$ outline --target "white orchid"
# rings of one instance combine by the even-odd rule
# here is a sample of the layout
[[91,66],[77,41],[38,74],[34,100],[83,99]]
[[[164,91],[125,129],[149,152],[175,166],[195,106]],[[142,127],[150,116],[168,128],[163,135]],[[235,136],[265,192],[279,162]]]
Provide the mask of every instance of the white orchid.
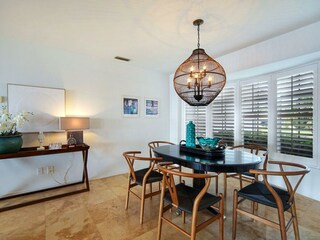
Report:
[[13,115],[9,113],[7,107],[5,106],[4,105],[0,111],[0,136],[5,136],[16,135],[21,134],[17,131],[17,127],[20,128],[22,127],[24,123],[28,121],[28,115],[33,114],[29,112],[20,112]]

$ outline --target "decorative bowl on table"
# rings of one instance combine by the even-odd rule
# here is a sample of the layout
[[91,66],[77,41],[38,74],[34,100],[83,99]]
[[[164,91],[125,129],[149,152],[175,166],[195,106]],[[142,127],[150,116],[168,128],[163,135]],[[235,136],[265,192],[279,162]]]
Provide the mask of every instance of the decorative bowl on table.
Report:
[[198,142],[201,148],[206,151],[212,151],[218,148],[219,146],[219,144],[218,144],[221,139],[222,138],[214,137],[216,138],[211,138],[197,137]]

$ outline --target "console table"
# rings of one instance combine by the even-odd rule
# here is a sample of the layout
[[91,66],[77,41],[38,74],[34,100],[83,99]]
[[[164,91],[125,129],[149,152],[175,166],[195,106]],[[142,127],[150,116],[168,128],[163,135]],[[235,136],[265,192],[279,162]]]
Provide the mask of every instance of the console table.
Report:
[[65,188],[71,186],[80,184],[84,185],[84,188],[72,190],[67,192],[59,193],[55,195],[47,196],[41,198],[28,200],[23,202],[18,202],[15,204],[10,204],[0,205],[0,212],[12,209],[29,205],[37,203],[70,195],[83,192],[90,191],[89,181],[88,176],[87,167],[88,151],[90,147],[86,144],[83,144],[72,147],[68,147],[68,145],[63,145],[61,149],[49,150],[47,145],[44,150],[39,150],[35,147],[25,148],[21,148],[20,152],[14,153],[4,154],[0,154],[0,160],[9,160],[13,158],[19,158],[37,156],[42,156],[47,155],[67,153],[78,152],[82,152],[83,164],[83,170],[82,181],[70,184],[67,184],[60,186],[43,189],[26,193],[0,198],[0,203],[6,201],[14,202],[14,199],[25,196],[38,193],[44,192],[49,190]]

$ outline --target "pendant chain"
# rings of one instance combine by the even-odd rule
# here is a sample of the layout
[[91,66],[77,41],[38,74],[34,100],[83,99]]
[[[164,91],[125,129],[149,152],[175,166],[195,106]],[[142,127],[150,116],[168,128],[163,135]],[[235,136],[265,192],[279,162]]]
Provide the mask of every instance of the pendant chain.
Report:
[[198,34],[198,44],[197,45],[199,50],[200,46],[200,27],[199,23],[197,28]]

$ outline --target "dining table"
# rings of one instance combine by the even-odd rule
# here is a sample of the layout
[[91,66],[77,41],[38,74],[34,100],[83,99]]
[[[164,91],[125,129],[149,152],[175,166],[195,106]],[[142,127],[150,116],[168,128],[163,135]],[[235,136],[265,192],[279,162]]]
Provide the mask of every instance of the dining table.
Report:
[[[242,173],[247,172],[251,169],[255,169],[259,167],[259,166],[262,161],[260,157],[247,151],[237,150],[225,149],[223,154],[218,154],[211,156],[205,155],[194,152],[186,151],[179,145],[164,145],[158,147],[154,149],[155,156],[160,157],[166,162],[171,162],[178,165],[189,168],[193,169],[195,173],[213,172],[220,173]],[[205,183],[203,179],[194,179],[193,186],[199,189],[203,187]]]

